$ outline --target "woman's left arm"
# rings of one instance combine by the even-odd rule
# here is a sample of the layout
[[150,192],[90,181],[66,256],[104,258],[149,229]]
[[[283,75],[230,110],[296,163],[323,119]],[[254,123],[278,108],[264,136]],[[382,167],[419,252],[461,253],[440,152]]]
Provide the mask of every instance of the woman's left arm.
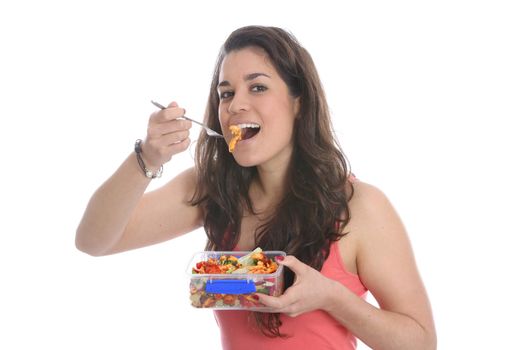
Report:
[[[294,271],[296,275],[294,285],[286,290],[282,296],[277,298],[260,295],[261,302],[273,308],[275,312],[280,312],[293,316],[317,309],[322,309],[347,328],[357,337],[373,349],[436,349],[436,336],[430,304],[418,272],[408,237],[402,223],[394,209],[384,194],[374,187],[361,182],[354,186],[356,190],[351,207],[352,219],[348,229],[357,245],[357,261],[358,273],[363,284],[367,287],[379,304],[380,310],[359,297],[338,282],[329,279],[290,255],[280,262]],[[344,258],[345,248],[340,250]]]

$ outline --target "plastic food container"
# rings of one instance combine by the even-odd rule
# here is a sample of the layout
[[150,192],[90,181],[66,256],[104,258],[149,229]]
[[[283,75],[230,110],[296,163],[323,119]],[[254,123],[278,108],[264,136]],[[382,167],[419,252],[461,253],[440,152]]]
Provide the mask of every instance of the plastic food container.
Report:
[[[253,293],[260,293],[272,296],[278,296],[282,294],[284,283],[284,273],[282,265],[277,264],[277,270],[271,274],[255,273],[216,273],[210,274],[196,273],[192,273],[192,269],[200,262],[207,261],[211,258],[218,259],[222,256],[233,256],[238,258],[254,252],[248,251],[207,251],[196,253],[191,260],[187,268],[187,273],[190,278],[190,298],[192,306],[198,308],[202,308],[226,310],[242,310],[263,311],[268,308],[253,298]],[[275,261],[276,256],[286,256],[286,253],[281,251],[263,251],[262,253],[269,259]]]

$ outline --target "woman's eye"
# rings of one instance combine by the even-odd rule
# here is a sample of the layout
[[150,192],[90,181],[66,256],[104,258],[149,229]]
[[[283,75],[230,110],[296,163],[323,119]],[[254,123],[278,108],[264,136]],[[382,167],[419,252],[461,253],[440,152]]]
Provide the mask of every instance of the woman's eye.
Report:
[[219,98],[221,99],[225,99],[231,97],[233,94],[233,92],[229,91],[223,91],[225,92],[220,92],[219,94]]
[[266,87],[262,85],[254,85],[253,87],[252,85],[251,91],[254,92],[262,92],[267,90],[267,87]]

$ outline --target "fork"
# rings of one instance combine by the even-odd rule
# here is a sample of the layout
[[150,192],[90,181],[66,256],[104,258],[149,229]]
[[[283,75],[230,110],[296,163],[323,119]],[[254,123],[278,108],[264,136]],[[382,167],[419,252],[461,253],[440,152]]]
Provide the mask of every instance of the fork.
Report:
[[[185,116],[183,116],[179,118],[185,119],[199,125],[200,126],[206,131],[207,135],[213,137],[224,138],[224,136],[206,126],[202,123]],[[160,109],[165,109],[167,108],[157,102],[151,100],[151,103]]]

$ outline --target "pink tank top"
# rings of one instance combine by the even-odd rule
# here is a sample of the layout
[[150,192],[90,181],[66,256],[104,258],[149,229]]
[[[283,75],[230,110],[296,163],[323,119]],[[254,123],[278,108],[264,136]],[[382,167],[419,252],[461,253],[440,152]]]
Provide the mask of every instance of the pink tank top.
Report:
[[[341,325],[326,312],[318,310],[300,315],[294,318],[281,314],[282,325],[280,328],[281,334],[287,334],[287,338],[272,338],[264,336],[256,327],[255,321],[248,311],[214,311],[216,319],[220,329],[222,345],[224,350],[266,350],[270,349],[275,350],[283,349],[290,350],[301,349],[328,349],[347,350],[356,349],[356,338],[346,328]],[[330,253],[321,270],[323,275],[341,283],[357,295],[364,298],[367,291],[357,275],[347,271],[342,260],[337,243],[332,243]]]

